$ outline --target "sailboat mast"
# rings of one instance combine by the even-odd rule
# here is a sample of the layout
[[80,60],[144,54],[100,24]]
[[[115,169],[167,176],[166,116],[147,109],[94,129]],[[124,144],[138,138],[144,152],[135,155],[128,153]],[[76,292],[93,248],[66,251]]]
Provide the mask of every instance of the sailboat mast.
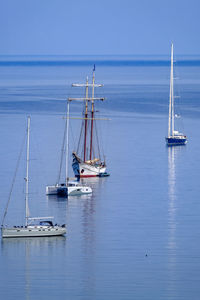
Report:
[[67,102],[67,123],[66,138],[66,178],[65,182],[66,180],[66,186],[68,182],[68,161],[69,145],[69,99]]
[[170,87],[169,102],[169,112],[168,127],[168,136],[171,136],[171,132],[172,118],[172,93],[173,77],[173,43],[171,46],[171,62],[170,77]]
[[93,138],[93,131],[94,115],[94,95],[95,79],[95,66],[94,64],[93,74],[92,89],[92,104],[91,119],[91,130],[90,145],[90,160],[92,160],[92,154]]
[[[87,158],[92,159],[92,150],[93,142],[94,122],[94,102],[97,100],[105,101],[105,98],[99,97],[94,97],[94,88],[97,87],[101,87],[104,85],[100,84],[95,84],[95,66],[94,64],[93,73],[93,80],[92,84],[88,83],[88,76],[85,84],[72,84],[73,87],[85,87],[86,89],[86,94],[84,98],[68,98],[69,101],[73,101],[76,100],[80,101],[81,100],[85,101],[84,114],[84,118],[83,125],[82,127],[84,132],[83,147],[83,161],[86,162]],[[91,108],[92,106],[91,114],[91,118],[88,118],[88,103],[91,102]],[[89,87],[92,87],[92,97],[88,97],[89,91]],[[88,121],[89,120],[91,120],[91,127],[89,126]],[[90,127],[91,131],[90,133],[87,133],[88,129]],[[87,141],[89,145],[88,149],[87,148]],[[88,154],[87,151],[87,149],[88,150]],[[88,134],[88,138],[87,135]]]
[[88,78],[87,76],[86,83],[86,93],[85,108],[85,128],[84,143],[84,163],[86,160],[86,152],[87,136],[87,126],[88,110],[88,99],[87,101],[88,97]]
[[28,202],[29,184],[29,155],[30,149],[29,151],[30,143],[30,117],[28,117],[27,134],[27,150],[26,167],[26,179],[25,177],[26,182],[25,205],[26,219],[25,217],[26,221],[25,221],[26,223],[26,227],[28,224],[29,211]]
[[172,113],[171,119],[172,117],[172,136],[174,136],[174,81],[173,66],[173,44],[172,42],[171,51],[171,97],[172,107],[172,111],[171,115]]

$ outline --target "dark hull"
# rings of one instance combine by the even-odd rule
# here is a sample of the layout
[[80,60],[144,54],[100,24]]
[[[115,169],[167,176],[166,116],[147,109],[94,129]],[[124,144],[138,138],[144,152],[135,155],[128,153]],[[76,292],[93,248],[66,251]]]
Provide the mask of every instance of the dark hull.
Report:
[[172,137],[167,137],[166,140],[166,142],[168,146],[172,146],[185,145],[187,142],[187,138],[185,137],[180,138]]
[[74,172],[75,177],[80,177],[79,164],[79,163],[76,158],[77,157],[73,157],[72,167]]

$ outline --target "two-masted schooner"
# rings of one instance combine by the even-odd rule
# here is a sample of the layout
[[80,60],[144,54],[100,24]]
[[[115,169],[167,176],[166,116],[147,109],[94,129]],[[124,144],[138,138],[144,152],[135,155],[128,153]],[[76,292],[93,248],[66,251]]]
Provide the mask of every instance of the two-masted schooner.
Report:
[[[85,87],[85,97],[81,98],[69,98],[69,101],[83,101],[84,105],[84,108],[82,120],[82,124],[77,150],[72,152],[73,158],[72,166],[75,176],[80,178],[89,177],[98,177],[110,176],[106,171],[106,166],[105,157],[100,157],[102,156],[100,148],[99,141],[96,124],[96,121],[101,119],[95,117],[95,102],[99,100],[99,101],[103,101],[106,99],[102,97],[95,97],[95,88],[104,86],[101,84],[96,84],[95,81],[95,65],[94,65],[92,77],[92,83],[88,83],[88,77],[85,84],[72,84],[73,87]],[[91,96],[89,93],[91,90]]]

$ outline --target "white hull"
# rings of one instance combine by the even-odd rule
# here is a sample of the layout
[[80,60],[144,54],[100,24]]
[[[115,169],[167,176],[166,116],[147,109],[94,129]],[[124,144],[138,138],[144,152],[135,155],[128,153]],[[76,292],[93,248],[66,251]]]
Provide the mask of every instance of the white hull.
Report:
[[92,193],[92,189],[89,187],[76,184],[78,185],[74,186],[59,185],[51,186],[47,186],[46,189],[46,194],[49,195],[58,195],[60,194],[74,196],[79,195],[88,194]]
[[106,167],[98,166],[93,166],[88,164],[82,163],[79,164],[80,172],[80,177],[88,177],[99,176],[100,174],[101,173],[105,173],[106,169]]
[[66,233],[66,229],[65,227],[57,226],[30,226],[26,227],[19,227],[3,228],[1,229],[3,238],[22,237],[35,237],[52,236],[56,236],[63,235]]
[[68,195],[72,196],[73,195],[77,195],[90,194],[92,193],[92,189],[90,187],[82,186],[77,187],[79,186],[75,187],[77,188],[72,187],[68,187]]
[[55,195],[59,194],[59,192],[63,190],[63,192],[66,191],[66,187],[61,188],[63,187],[55,185],[54,185],[52,186],[46,186],[46,195]]
[[106,172],[106,168],[107,167],[98,165],[96,166],[84,163],[80,162],[82,163],[79,163],[79,169],[80,177],[84,178],[85,177],[94,177],[99,176],[102,172],[102,174]]

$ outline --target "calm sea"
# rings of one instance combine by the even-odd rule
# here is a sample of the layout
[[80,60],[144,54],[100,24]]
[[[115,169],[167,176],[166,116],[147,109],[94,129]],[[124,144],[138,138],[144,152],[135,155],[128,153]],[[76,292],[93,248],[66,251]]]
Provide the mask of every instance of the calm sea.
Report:
[[[199,300],[200,290],[200,180],[200,57],[177,57],[175,86],[177,95],[176,104],[179,126],[188,137],[188,144],[182,147],[168,148],[164,145],[167,132],[170,62],[168,57],[91,57],[0,57],[0,137],[1,141],[0,154],[1,161],[0,182],[0,218],[2,219],[12,182],[17,161],[26,130],[27,115],[31,115],[31,142],[30,185],[30,210],[32,216],[55,216],[55,223],[66,223],[68,232],[66,237],[47,238],[1,239],[0,252],[0,298],[5,300],[26,299],[112,300],[165,300]],[[83,90],[70,87],[73,82],[85,82],[87,76],[91,77],[94,62],[96,66],[96,82],[105,84],[103,88],[97,90],[97,95],[106,97],[105,102],[98,105],[97,109],[102,116],[112,120],[99,122],[100,140],[103,146],[109,172],[111,176],[107,178],[85,179],[84,183],[92,186],[93,192],[92,196],[62,198],[45,196],[45,185],[55,183],[58,173],[65,119],[66,99],[70,96],[80,96]],[[5,224],[20,225],[24,223],[24,201],[25,154],[24,152],[16,179]],[[70,152],[76,147],[80,125],[79,120],[72,120],[70,124]],[[82,110],[80,103],[73,103],[70,108],[72,115],[79,116]],[[70,176],[74,176],[70,165]]]

